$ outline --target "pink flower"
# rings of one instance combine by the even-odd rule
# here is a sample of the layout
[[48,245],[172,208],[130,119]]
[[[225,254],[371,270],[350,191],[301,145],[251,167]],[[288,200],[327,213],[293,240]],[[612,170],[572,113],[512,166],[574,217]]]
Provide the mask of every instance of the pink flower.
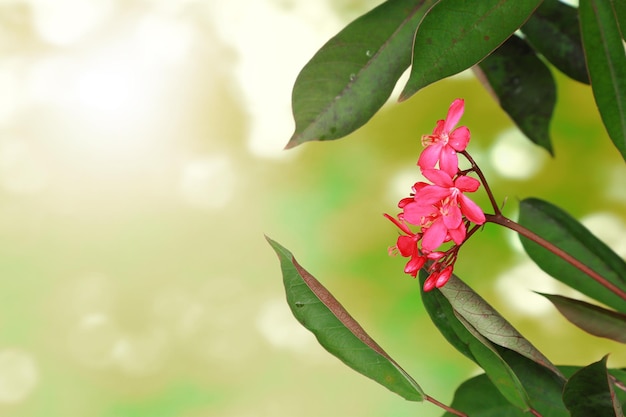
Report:
[[434,184],[421,186],[414,196],[413,201],[403,205],[403,219],[412,224],[422,226],[423,237],[422,248],[427,251],[431,251],[435,249],[445,241],[452,240],[457,244],[462,243],[466,235],[466,229],[463,216],[476,224],[481,224],[485,223],[485,216],[481,208],[463,193],[468,192],[475,192],[481,183],[474,178],[462,175],[458,176],[453,180],[452,176],[446,171],[433,169],[425,169],[421,173]]
[[404,272],[414,277],[416,277],[418,271],[423,267],[427,260],[427,258],[421,254],[418,247],[418,243],[421,238],[421,234],[414,233],[402,222],[386,214],[383,215],[393,222],[405,234],[398,237],[396,245],[389,248],[390,255],[397,251],[404,257],[410,258],[405,267]]
[[458,161],[457,152],[464,151],[470,139],[470,131],[465,125],[454,129],[462,116],[464,111],[464,99],[456,99],[450,106],[445,120],[439,120],[436,125],[431,135],[422,135],[422,144],[426,147],[420,156],[417,164],[422,169],[432,169],[439,162],[439,168],[454,176],[458,170]]

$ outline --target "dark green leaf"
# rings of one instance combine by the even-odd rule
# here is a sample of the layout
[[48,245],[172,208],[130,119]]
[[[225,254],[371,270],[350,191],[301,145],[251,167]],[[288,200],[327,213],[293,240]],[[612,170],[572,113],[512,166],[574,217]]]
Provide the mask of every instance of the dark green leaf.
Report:
[[[551,371],[519,354],[504,348],[499,348],[501,355],[511,367],[520,380],[529,396],[534,409],[543,417],[570,417],[561,399],[562,390],[565,382]],[[521,417],[530,415],[514,407],[502,396],[492,381],[484,375],[480,375],[463,383],[456,391],[451,407],[464,412],[473,417]],[[446,413],[444,417],[452,417],[451,413]]]
[[579,22],[577,9],[558,0],[545,0],[521,29],[527,41],[550,62],[562,72],[573,79],[583,83],[589,84],[589,78],[587,72],[581,38]]
[[277,242],[266,238],[277,254],[280,260],[287,300],[293,314],[302,325],[313,333],[324,348],[356,371],[372,379],[406,399],[413,401],[422,401],[425,395],[420,386],[375,342],[321,283],[299,265],[291,253]]
[[552,302],[565,318],[580,328],[593,335],[611,339],[622,343],[626,343],[626,314],[618,313],[592,304],[558,295],[543,294],[539,293]]
[[446,285],[439,289],[449,302],[456,313],[461,316],[475,328],[479,333],[492,342],[516,352],[543,366],[560,376],[558,369],[536,348],[525,338],[489,304],[469,287],[459,279],[453,276]]
[[622,0],[611,0],[612,5],[615,10],[615,12],[623,39],[626,40],[626,3]]
[[[618,291],[626,292],[626,263],[605,244],[597,238],[585,227],[563,210],[549,203],[538,199],[531,198],[523,200],[520,204],[519,223],[523,226],[569,254],[587,266],[601,276]],[[626,301],[611,290],[600,284],[588,275],[556,255],[534,242],[520,235],[521,241],[527,253],[540,268],[558,280],[594,299],[621,312],[626,314]]]
[[542,0],[485,0],[477,1],[455,0],[441,0],[430,9],[418,27],[413,47],[413,57],[410,77],[401,95],[400,100],[405,100],[422,88],[445,77],[458,73],[476,64],[499,46],[525,22]]
[[413,36],[419,22],[434,0],[389,0],[351,23],[323,46],[301,71],[294,85],[292,96],[292,106],[296,127],[287,147],[293,147],[306,141],[338,139],[352,132],[364,124],[376,113],[389,97],[398,79],[410,64]]
[[563,400],[566,406],[570,411],[572,417],[623,417],[621,406],[615,395],[612,384],[609,379],[609,375],[606,366],[607,357],[606,356],[601,360],[583,368],[572,375],[565,386],[563,394]]
[[580,2],[579,7],[580,22],[583,45],[585,50],[587,67],[595,100],[605,127],[611,139],[626,161],[626,53],[613,6],[610,0],[586,0]]
[[483,60],[476,69],[482,82],[487,82],[487,89],[494,92],[497,100],[502,108],[530,140],[552,153],[552,149],[549,132],[549,126],[556,101],[556,86],[550,70],[546,66],[536,55],[534,50],[527,45],[525,41],[513,35],[501,46]]

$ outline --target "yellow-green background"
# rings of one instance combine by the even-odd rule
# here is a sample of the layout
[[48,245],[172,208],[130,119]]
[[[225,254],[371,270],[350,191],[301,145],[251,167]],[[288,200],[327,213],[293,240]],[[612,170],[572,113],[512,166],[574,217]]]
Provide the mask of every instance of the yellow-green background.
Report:
[[[16,0],[0,2],[0,416],[63,417],[434,416],[442,414],[435,406],[407,402],[352,371],[321,349],[290,315],[284,299],[278,261],[263,237],[264,233],[291,249],[302,264],[321,280],[372,335],[433,397],[449,403],[457,385],[478,370],[446,344],[422,310],[417,282],[402,273],[404,260],[386,255],[398,233],[381,213],[395,214],[397,200],[407,194],[418,173],[415,163],[420,150],[419,137],[429,132],[456,96],[467,99],[463,122],[473,131],[469,150],[483,167],[499,200],[508,199],[504,211],[514,217],[518,200],[530,196],[547,199],[581,218],[622,255],[626,252],[625,167],[601,126],[588,88],[557,75],[559,100],[552,126],[555,160],[519,136],[506,116],[470,74],[436,83],[401,105],[390,103],[368,125],[342,141],[306,144],[289,152],[281,150],[291,135],[290,90],[299,69],[330,36],[377,1],[235,0]],[[455,271],[498,308],[556,363],[583,365],[611,352],[610,365],[625,366],[626,356],[622,345],[594,339],[571,326],[530,290],[565,291],[531,265],[507,232],[490,224],[463,249]],[[476,200],[487,208],[485,195],[477,192]]]

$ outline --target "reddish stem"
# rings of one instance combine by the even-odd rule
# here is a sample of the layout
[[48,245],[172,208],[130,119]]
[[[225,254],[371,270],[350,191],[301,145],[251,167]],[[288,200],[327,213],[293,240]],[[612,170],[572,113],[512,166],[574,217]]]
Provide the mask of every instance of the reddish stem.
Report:
[[425,395],[424,399],[434,404],[450,413],[451,413],[460,417],[469,417],[468,415],[462,412],[452,408],[446,405],[427,395]]
[[508,228],[535,242],[572,265],[589,276],[597,282],[617,295],[626,301],[626,293],[580,261],[548,241],[499,213],[497,214],[485,214],[486,221],[498,224]]

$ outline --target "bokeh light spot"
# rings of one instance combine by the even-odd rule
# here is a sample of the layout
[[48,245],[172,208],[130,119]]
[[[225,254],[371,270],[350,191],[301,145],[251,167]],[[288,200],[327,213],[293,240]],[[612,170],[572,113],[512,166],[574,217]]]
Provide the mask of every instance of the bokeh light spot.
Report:
[[495,143],[490,151],[490,161],[494,168],[501,176],[512,179],[519,180],[528,179],[534,176],[542,167],[547,157],[546,151],[531,143],[516,127],[505,131],[498,135]]
[[236,174],[229,157],[222,154],[217,154],[203,157],[199,157],[188,162],[183,166],[180,179],[180,191],[185,202],[192,206],[203,208],[220,208],[225,206],[231,199],[234,194],[236,183]]
[[10,348],[0,352],[0,402],[5,403],[19,403],[26,399],[35,388],[39,380],[39,372],[33,356],[28,353],[19,349]]

